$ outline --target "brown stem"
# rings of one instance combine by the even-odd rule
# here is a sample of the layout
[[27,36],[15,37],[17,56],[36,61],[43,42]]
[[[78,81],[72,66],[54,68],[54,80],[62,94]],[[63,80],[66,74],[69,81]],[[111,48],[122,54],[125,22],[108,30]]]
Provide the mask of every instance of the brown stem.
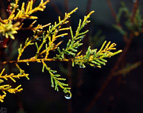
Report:
[[136,0],[136,1],[133,6],[132,12],[131,21],[134,22],[134,18],[136,14],[136,12],[138,8],[139,0]]
[[112,4],[110,0],[107,0],[107,3],[112,14],[112,15],[116,21],[116,14],[113,8]]
[[[117,17],[114,9],[113,8],[112,4],[110,0],[107,0],[107,3],[111,13],[113,18],[114,18],[115,22],[116,21],[116,17]],[[121,26],[120,23],[117,23],[118,26]]]
[[11,0],[7,0],[7,11],[10,16],[11,12],[11,8],[10,10],[11,4],[10,6]]
[[33,58],[27,59],[16,60],[10,61],[5,61],[1,63],[0,64],[1,65],[9,64],[18,63],[32,62],[36,62],[49,61],[63,61],[68,62],[69,61],[73,61],[72,57],[71,59],[70,59],[56,60],[52,58],[47,59],[41,58],[37,59],[32,57]]

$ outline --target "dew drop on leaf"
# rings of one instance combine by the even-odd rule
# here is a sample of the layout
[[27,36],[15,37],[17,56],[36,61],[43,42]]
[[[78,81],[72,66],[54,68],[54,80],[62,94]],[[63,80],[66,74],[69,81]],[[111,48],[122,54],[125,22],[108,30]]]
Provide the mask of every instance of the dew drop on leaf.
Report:
[[64,99],[68,99],[68,100],[72,98],[71,94],[70,93],[66,93],[64,97],[66,98]]
[[51,85],[51,87],[54,87],[54,85]]
[[57,73],[55,72],[57,71],[53,71],[53,74]]
[[79,66],[79,68],[85,68],[85,66]]
[[85,39],[83,38],[85,37],[81,37],[81,40]]

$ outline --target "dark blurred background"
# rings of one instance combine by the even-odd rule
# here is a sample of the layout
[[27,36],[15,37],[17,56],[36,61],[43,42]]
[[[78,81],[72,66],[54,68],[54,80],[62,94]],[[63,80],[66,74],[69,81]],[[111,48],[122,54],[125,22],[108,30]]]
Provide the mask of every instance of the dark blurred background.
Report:
[[[51,69],[57,69],[62,76],[67,78],[67,81],[72,89],[72,99],[66,100],[62,91],[56,92],[52,87],[51,89],[50,78],[48,72],[42,73],[42,64],[32,63],[27,67],[26,64],[19,65],[26,70],[26,72],[30,74],[30,79],[29,81],[24,78],[18,81],[19,85],[21,83],[24,90],[16,95],[8,94],[6,98],[4,103],[0,103],[0,108],[7,108],[7,113],[143,113],[143,78],[142,74],[143,70],[142,60],[143,56],[143,38],[142,32],[137,36],[133,38],[129,46],[125,42],[121,33],[113,27],[114,24],[118,24],[115,20],[114,13],[117,14],[121,6],[121,2],[124,2],[131,13],[133,11],[134,5],[141,9],[140,15],[142,15],[143,0],[51,0],[44,12],[35,13],[39,18],[37,23],[43,24],[50,23],[48,22],[54,23],[57,19],[59,15],[63,17],[64,16],[64,12],[68,12],[72,10],[76,7],[78,7],[77,12],[72,15],[71,20],[71,25],[75,31],[78,24],[79,18],[83,19],[84,15],[93,10],[96,12],[91,16],[91,23],[84,29],[89,29],[90,31],[87,35],[84,40],[85,47],[82,47],[83,50],[87,50],[84,48],[90,45],[95,48],[100,48],[104,40],[115,42],[117,45],[117,49],[121,49],[125,50],[125,55],[117,55],[108,60],[107,65],[102,67],[101,69],[88,66],[84,69],[80,69],[78,66],[72,67],[67,63],[51,62],[47,64],[53,68]],[[19,43],[22,43],[24,41],[24,37],[30,34],[30,32],[20,32],[17,37]],[[0,0],[1,15],[6,18],[3,8],[6,7],[6,0]],[[117,74],[112,73],[113,69],[118,65],[117,71],[124,69],[124,72]],[[32,55],[32,50],[28,49],[27,51],[26,57]],[[25,25],[31,23],[31,20],[25,20]],[[39,2],[40,0],[35,1],[35,7]],[[134,65],[134,68],[128,67]],[[20,3],[24,1],[25,0],[20,0]],[[129,71],[125,71],[126,67]],[[121,22],[125,20],[122,18]],[[9,43],[12,45],[13,41]],[[127,50],[124,49],[128,46]]]

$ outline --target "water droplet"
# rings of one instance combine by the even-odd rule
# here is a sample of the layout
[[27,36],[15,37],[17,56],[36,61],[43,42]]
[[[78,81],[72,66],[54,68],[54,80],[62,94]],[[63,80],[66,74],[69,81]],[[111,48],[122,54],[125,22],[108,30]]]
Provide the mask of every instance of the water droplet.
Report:
[[54,87],[53,83],[51,86],[52,87]]
[[57,71],[53,71],[53,74],[57,73],[55,72]]
[[85,37],[81,37],[81,40],[85,39],[83,38]]
[[85,68],[85,66],[79,66],[79,68]]
[[72,98],[71,94],[70,93],[66,93],[64,97],[66,98],[64,99],[68,99],[68,100]]

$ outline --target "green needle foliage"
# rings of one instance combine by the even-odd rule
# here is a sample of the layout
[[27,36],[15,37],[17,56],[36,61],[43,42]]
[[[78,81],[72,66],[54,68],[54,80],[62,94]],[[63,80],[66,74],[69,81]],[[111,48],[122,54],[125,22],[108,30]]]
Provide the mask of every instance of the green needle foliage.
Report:
[[[42,11],[45,9],[46,5],[49,1],[47,0],[44,2],[41,0],[40,4],[37,7],[33,8],[33,0],[31,0],[26,4],[24,1],[20,9],[17,1],[19,0],[15,0],[15,3],[12,3],[12,6],[16,6],[11,9],[11,13],[9,17],[7,17],[9,18],[4,20],[0,19],[0,34],[5,38],[3,39],[15,40],[15,34],[17,34],[19,30],[29,30],[33,31],[33,36],[31,37],[27,37],[25,43],[20,45],[18,49],[18,55],[16,60],[6,61],[2,61],[1,66],[3,67],[7,64],[13,63],[19,71],[19,73],[17,74],[4,74],[4,72],[5,68],[4,67],[0,75],[0,91],[1,89],[2,93],[4,94],[0,95],[0,101],[3,102],[7,92],[12,93],[20,92],[22,89],[20,84],[18,87],[14,88],[9,84],[1,84],[6,82],[3,82],[9,79],[16,83],[16,79],[20,79],[21,77],[25,77],[29,80],[29,74],[26,74],[24,69],[18,65],[21,63],[26,63],[28,67],[30,62],[34,62],[41,63],[43,67],[41,67],[42,72],[46,71],[45,70],[49,72],[51,80],[51,85],[57,92],[61,88],[66,95],[68,95],[64,98],[70,99],[72,95],[70,86],[66,83],[66,78],[63,77],[59,74],[58,74],[57,70],[53,70],[46,62],[54,62],[58,61],[63,62],[72,62],[72,66],[78,65],[81,68],[85,68],[87,64],[88,65],[101,68],[101,66],[106,64],[107,62],[107,58],[109,58],[121,52],[121,50],[116,50],[115,46],[117,44],[105,41],[99,50],[95,49],[91,49],[90,45],[84,55],[80,49],[80,46],[84,45],[82,41],[88,31],[89,30],[83,30],[84,27],[90,22],[89,18],[94,12],[95,11],[91,11],[88,15],[84,17],[83,22],[80,18],[78,26],[75,33],[73,31],[71,26],[65,27],[69,21],[68,19],[72,16],[71,15],[79,8],[76,8],[70,12],[65,14],[64,18],[62,20],[59,16],[58,18],[58,22],[56,22],[52,25],[51,23],[45,25],[41,25],[39,24],[35,27],[34,27],[37,20],[33,20],[33,23],[28,26],[30,27],[24,28],[23,27],[23,20],[26,19],[38,19],[38,17],[36,16],[32,16],[33,13],[38,11]],[[31,48],[31,46],[35,47],[36,51],[33,56],[22,59],[22,56],[28,54],[24,51]],[[67,44],[65,48],[61,48],[60,45],[61,45],[63,41],[58,41],[60,38],[68,36],[69,35],[72,37],[68,40]],[[56,53],[54,55],[50,55],[51,51]],[[49,30],[44,30],[45,26]],[[7,26],[9,27],[4,27]]]

